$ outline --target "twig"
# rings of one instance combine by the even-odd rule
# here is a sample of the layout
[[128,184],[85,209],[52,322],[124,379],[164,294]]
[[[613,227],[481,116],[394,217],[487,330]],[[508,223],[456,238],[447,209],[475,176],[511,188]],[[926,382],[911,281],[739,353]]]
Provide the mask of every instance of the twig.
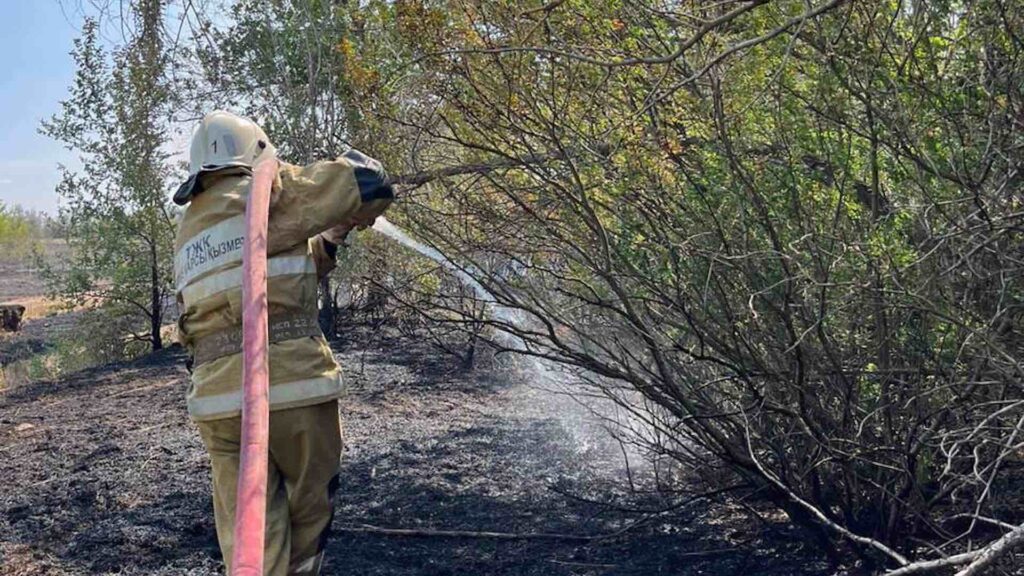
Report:
[[175,379],[165,381],[157,382],[153,384],[141,387],[126,389],[108,396],[108,398],[116,398],[139,392],[141,392],[169,385],[177,384],[181,381]]
[[598,563],[576,562],[566,561],[554,559],[547,560],[554,564],[576,567],[587,568],[611,569],[619,567],[617,564],[602,564]]
[[155,429],[160,428],[174,424],[178,424],[175,422],[164,422],[146,427],[139,429],[129,430],[126,432],[135,433],[140,433],[149,431]]
[[1024,523],[1014,529],[985,548],[979,551],[978,557],[972,561],[970,565],[956,573],[956,576],[974,576],[983,572],[983,570],[1014,548],[1024,542]]
[[884,576],[909,576],[961,565],[970,562],[978,556],[981,551],[971,552],[934,560],[921,561],[908,564],[898,569],[886,573]]
[[454,530],[422,529],[388,528],[364,524],[359,526],[345,526],[335,529],[341,532],[374,534],[392,536],[415,537],[464,538],[474,538],[508,540],[528,540],[532,539],[577,541],[582,542],[595,540],[604,536],[593,536],[552,533],[517,533],[482,531]]
[[737,548],[724,548],[722,549],[714,549],[693,551],[689,552],[675,553],[672,555],[675,557],[699,557],[737,552]]
[[553,0],[543,5],[532,9],[529,9],[521,12],[519,16],[526,16],[541,12],[549,13],[567,1],[565,0]]
[[875,539],[860,535],[833,521],[815,506],[798,495],[785,484],[766,469],[757,458],[754,452],[748,426],[746,431],[747,449],[750,459],[762,476],[790,499],[805,510],[820,523],[829,529],[856,543],[873,548],[903,566],[907,566],[910,562],[903,555]]
[[741,482],[716,489],[690,495],[677,502],[664,507],[653,509],[646,509],[623,506],[610,502],[585,497],[559,488],[553,485],[546,486],[548,490],[567,498],[580,502],[601,506],[611,510],[635,514],[654,515],[675,511],[692,503],[699,500],[712,498],[735,490],[750,487],[749,483]]
[[963,513],[961,514],[957,514],[945,519],[947,521],[962,519],[966,519],[996,526],[1009,530],[1013,530],[1017,528],[1017,526],[1007,522],[993,518],[974,514]]
[[485,174],[497,169],[519,167],[541,163],[551,160],[563,158],[564,154],[557,152],[542,154],[534,154],[516,158],[503,158],[488,162],[464,164],[438,169],[421,171],[413,173],[394,176],[388,179],[389,183],[393,185],[414,186],[419,186],[438,179],[452,176],[470,174]]
[[[465,538],[476,538],[510,540],[521,540],[534,539],[591,542],[613,539],[649,521],[660,514],[682,507],[691,502],[733,489],[738,486],[730,486],[725,489],[717,490],[692,497],[663,510],[655,511],[624,527],[611,533],[595,535],[577,535],[557,533],[515,533],[484,531],[388,528],[365,524],[358,526],[341,527],[336,530],[343,532],[375,534],[391,536],[416,537]],[[685,555],[702,555],[725,552],[729,550],[715,550],[689,553]]]
[[[748,0],[748,2],[705,23],[690,37],[678,45],[671,53],[657,56],[628,58],[613,60],[604,60],[583,54],[538,46],[503,46],[487,48],[469,48],[446,50],[428,54],[429,57],[441,57],[464,54],[496,54],[527,53],[542,54],[557,58],[563,58],[607,68],[617,68],[644,65],[668,64],[677,60],[710,33],[742,15],[768,3],[770,0]],[[834,7],[835,3],[849,1],[847,0],[836,0],[833,4],[826,5],[806,14],[801,18],[808,18]],[[794,25],[800,18],[791,21]],[[770,39],[779,33],[764,38]]]

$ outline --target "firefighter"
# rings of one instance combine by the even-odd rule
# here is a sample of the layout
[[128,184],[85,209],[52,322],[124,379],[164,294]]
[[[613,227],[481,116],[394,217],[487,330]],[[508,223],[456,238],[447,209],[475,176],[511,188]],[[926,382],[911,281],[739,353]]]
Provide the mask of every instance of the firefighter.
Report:
[[[331,523],[342,443],[337,400],[342,386],[341,372],[317,323],[317,281],[333,268],[337,244],[351,229],[368,227],[395,198],[380,163],[353,149],[337,159],[301,167],[280,163],[271,194],[268,230],[268,302],[270,409],[269,459],[265,554],[265,575],[318,574],[323,561],[323,547]],[[174,251],[176,293],[180,311],[177,335],[189,354],[190,381],[186,406],[210,455],[216,528],[225,563],[230,563],[239,461],[242,358],[241,285],[245,203],[254,165],[266,159],[275,159],[276,152],[264,132],[252,121],[221,110],[205,115],[192,136],[189,179],[174,194],[175,204],[186,206],[178,225]]]

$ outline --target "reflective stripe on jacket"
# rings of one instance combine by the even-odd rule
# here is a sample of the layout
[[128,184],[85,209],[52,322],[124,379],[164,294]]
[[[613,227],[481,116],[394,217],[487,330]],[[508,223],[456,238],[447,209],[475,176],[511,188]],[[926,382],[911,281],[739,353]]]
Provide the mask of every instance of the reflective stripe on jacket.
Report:
[[[380,212],[378,204],[390,200],[362,200],[352,165],[342,157],[336,160],[299,167],[282,163],[272,192],[268,236],[268,303],[270,335],[269,358],[271,410],[311,405],[336,398],[341,390],[341,371],[317,325],[318,275],[326,274],[334,264],[318,234],[366,211]],[[194,420],[212,420],[233,417],[240,413],[242,361],[240,352],[242,259],[245,205],[251,178],[245,174],[215,173],[204,176],[203,191],[192,199],[179,223],[175,245],[174,271],[179,308],[178,339],[195,360],[187,400],[189,412]]]

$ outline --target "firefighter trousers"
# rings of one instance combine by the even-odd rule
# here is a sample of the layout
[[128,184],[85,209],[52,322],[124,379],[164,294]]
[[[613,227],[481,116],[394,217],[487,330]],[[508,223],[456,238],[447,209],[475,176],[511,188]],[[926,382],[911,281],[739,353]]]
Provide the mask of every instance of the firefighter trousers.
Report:
[[[310,406],[273,411],[270,416],[268,483],[264,571],[267,576],[319,574],[323,559],[323,550],[333,515],[333,497],[338,485],[338,472],[342,443],[337,400]],[[239,467],[240,417],[196,423],[211,460],[215,520],[218,538],[225,564],[229,565],[233,549],[233,528]]]

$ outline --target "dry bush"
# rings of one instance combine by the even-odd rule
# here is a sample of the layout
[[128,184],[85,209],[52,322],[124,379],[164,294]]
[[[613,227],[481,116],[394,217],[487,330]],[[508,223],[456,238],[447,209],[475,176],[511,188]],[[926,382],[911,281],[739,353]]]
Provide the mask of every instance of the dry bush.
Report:
[[905,566],[915,557],[939,557],[946,566],[985,562],[978,545],[994,540],[989,515],[1018,522],[1015,471],[1024,465],[1024,366],[1021,168],[1022,69],[1019,13],[1002,11],[999,4],[904,7],[823,1],[799,16],[802,3],[703,11],[687,2],[679,10],[722,21],[709,30],[654,9],[614,12],[637,54],[660,54],[689,37],[698,48],[675,56],[623,61],[621,37],[578,24],[587,11],[556,8],[532,18],[493,12],[482,15],[496,49],[450,46],[459,57],[433,59],[417,83],[441,102],[401,118],[426,148],[468,168],[428,193],[414,196],[404,212],[412,228],[464,267],[520,319],[489,317],[488,323],[519,335],[531,354],[580,369],[592,387],[604,392],[656,432],[649,446],[718,483],[748,482],[814,533],[824,550],[853,553],[871,565]]

